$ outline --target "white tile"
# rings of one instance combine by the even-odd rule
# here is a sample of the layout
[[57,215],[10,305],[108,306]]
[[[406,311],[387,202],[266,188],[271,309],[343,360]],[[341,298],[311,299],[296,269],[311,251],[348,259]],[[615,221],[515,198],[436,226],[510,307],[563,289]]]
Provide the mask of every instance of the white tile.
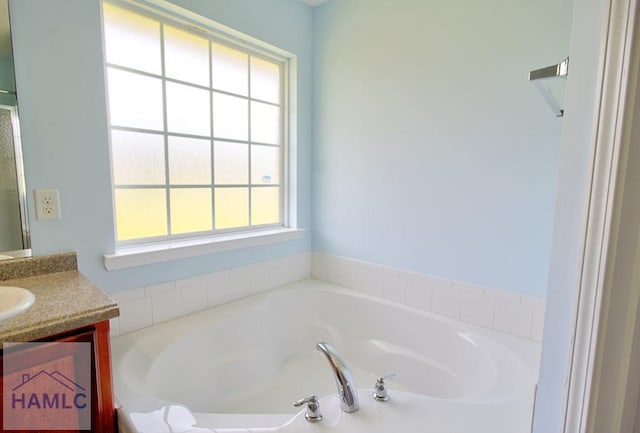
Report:
[[360,265],[361,273],[361,277],[357,289],[362,292],[381,297],[383,292],[383,283],[384,273],[380,268],[374,265],[366,264]]
[[423,310],[431,310],[432,289],[427,286],[426,280],[421,281],[407,281],[406,292],[406,298],[405,303],[409,306]]
[[285,258],[286,265],[289,267],[289,271],[290,279],[288,283],[292,283],[298,281],[310,278],[311,276],[311,253],[308,252],[304,253],[298,254]]
[[176,281],[176,289],[181,293],[181,304],[182,306],[181,315],[186,315],[195,312],[203,310],[207,308],[207,291],[205,285],[203,276],[199,276],[191,278]]
[[171,281],[167,282],[149,286],[144,288],[144,292],[146,297],[157,295],[165,294],[175,292],[175,281]]
[[200,287],[203,287],[204,283],[204,276],[196,276],[194,277],[188,278],[175,281],[175,288],[180,291],[186,291],[192,289],[196,289]]
[[303,253],[290,256],[283,257],[265,262],[269,288],[278,287],[296,282],[311,277],[311,253]]
[[545,310],[543,309],[534,308],[533,315],[531,337],[534,341],[542,342],[543,338],[544,320],[545,314]]
[[410,281],[419,282],[425,282],[427,277],[423,274],[415,272],[403,270],[398,270],[398,276],[408,282]]
[[432,276],[426,276],[427,285],[433,289],[448,289],[453,287],[453,282],[450,280],[438,277]]
[[266,270],[267,274],[267,280],[269,288],[279,287],[284,285],[289,284],[290,279],[289,272],[289,268],[287,265],[287,261],[283,258],[279,258],[270,260],[265,263]]
[[226,277],[227,275],[227,271],[220,271],[205,275],[202,278],[205,287],[207,291],[207,307],[216,307],[225,303],[228,297],[227,290],[228,292],[227,285],[228,286]]
[[145,294],[144,288],[135,288],[137,289],[132,289],[120,291],[112,293],[109,293],[109,296],[116,301],[116,303],[126,302],[131,300],[144,298]]
[[311,277],[319,280],[327,281],[328,269],[328,257],[326,254],[314,252],[311,258]]
[[110,338],[113,338],[119,336],[119,318],[117,317],[109,320],[110,324]]
[[249,287],[251,283],[251,277],[246,271],[245,267],[239,267],[235,268],[232,268],[225,271],[226,275],[226,285],[229,290],[230,295],[235,299],[239,299],[246,296],[249,292]]
[[383,272],[383,280],[382,297],[388,300],[400,303],[405,303],[406,299],[406,280],[402,279],[397,271],[387,270]]
[[492,328],[494,319],[495,303],[493,299],[481,296],[465,293],[461,294],[461,302],[460,319],[464,321],[488,328]]
[[227,270],[223,270],[215,272],[203,275],[202,278],[204,286],[208,289],[212,287],[217,287],[226,284],[226,274]]
[[153,323],[161,323],[178,317],[182,314],[181,295],[179,290],[177,290],[175,282],[168,282],[144,288],[146,295],[151,297],[151,301],[153,318]]
[[521,304],[521,296],[515,292],[511,292],[503,290],[491,288],[485,288],[485,296],[492,298],[499,302],[506,303],[512,303]]
[[522,305],[528,306],[537,309],[544,309],[546,305],[546,299],[542,297],[526,296],[522,295],[521,298]]
[[354,290],[359,286],[361,278],[361,266],[360,262],[341,257],[330,257],[327,262],[327,266],[329,282]]
[[180,293],[181,292],[175,291],[172,293],[167,293],[155,295],[151,297],[152,306],[153,322],[155,324],[165,322],[176,318],[182,316],[182,305]]
[[203,278],[207,293],[207,303],[208,307],[215,307],[231,301],[237,299],[236,295],[228,280],[229,270],[224,270],[218,272],[206,275]]
[[262,292],[269,288],[268,275],[266,266],[264,262],[260,262],[245,266],[242,268],[247,280],[246,291],[245,290],[246,296]]
[[485,294],[485,288],[481,286],[465,282],[457,281],[453,281],[453,287],[459,291],[463,295],[484,296]]
[[318,253],[314,253],[312,259],[311,272],[311,276],[317,279],[344,287],[357,290],[361,282],[362,266],[362,262],[342,257]]
[[343,286],[350,289],[354,290],[358,290],[362,282],[363,266],[361,262],[349,260],[349,261],[344,262],[341,275]]
[[153,322],[152,319],[152,315],[151,298],[143,298],[119,303],[120,315],[118,319],[119,335],[125,334],[139,329],[151,326]]
[[522,305],[511,302],[506,302],[500,300],[496,301],[493,329],[517,336],[525,338],[531,338],[533,315],[533,309]]
[[432,287],[433,292],[432,297],[431,311],[437,314],[440,314],[449,317],[458,319],[460,318],[461,296],[460,292],[452,287],[436,287]]
[[339,284],[340,276],[339,278],[340,271],[337,269],[340,264],[337,257],[329,255],[324,255],[322,258],[322,263],[323,269],[322,274],[320,279],[327,282],[334,284]]
[[186,315],[192,313],[204,310],[204,309],[208,308],[208,303],[207,292],[204,286],[201,287],[188,290],[189,291],[182,291],[181,295],[182,297],[182,315]]

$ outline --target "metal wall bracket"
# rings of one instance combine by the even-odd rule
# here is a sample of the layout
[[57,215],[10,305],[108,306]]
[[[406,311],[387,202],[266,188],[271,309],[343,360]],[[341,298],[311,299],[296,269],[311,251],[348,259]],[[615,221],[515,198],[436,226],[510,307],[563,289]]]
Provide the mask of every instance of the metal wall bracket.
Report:
[[566,78],[568,74],[569,59],[568,57],[560,63],[535,70],[529,72],[529,80],[533,83],[552,110],[557,117],[561,117],[564,115],[564,111],[559,104],[547,85],[547,81],[550,79],[559,78]]

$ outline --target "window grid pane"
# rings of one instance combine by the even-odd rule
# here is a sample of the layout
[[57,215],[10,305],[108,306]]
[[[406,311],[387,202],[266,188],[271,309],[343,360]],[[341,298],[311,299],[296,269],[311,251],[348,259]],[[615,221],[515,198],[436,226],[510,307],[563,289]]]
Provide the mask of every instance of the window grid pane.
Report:
[[280,205],[279,200],[280,194],[280,188],[276,187],[266,187],[262,188],[252,188],[251,193],[251,224],[256,225],[273,224],[280,221]]
[[170,82],[166,82],[167,126],[168,131],[172,133],[178,133],[201,136],[211,136],[210,96],[207,91],[196,87]]
[[163,123],[162,80],[140,74],[109,67],[108,72],[110,117],[111,125],[116,126],[138,128],[157,131],[164,130]]
[[[282,150],[282,64],[277,61],[271,61],[186,31],[160,22],[146,22],[143,44],[159,47],[160,69],[153,66],[137,67],[135,62],[119,65],[113,59],[118,59],[118,53],[107,53],[108,70],[115,202],[118,241],[178,236],[193,233],[212,233],[282,223],[283,188],[281,184]],[[145,138],[147,130],[161,133],[154,136],[153,145],[144,141],[128,147],[119,136],[129,134]],[[117,46],[109,39],[112,32],[105,31],[106,46]],[[120,21],[135,22],[137,17],[117,17]],[[110,27],[110,15],[105,12],[105,28]],[[141,161],[152,166],[135,167]],[[149,218],[150,225],[143,228],[145,219]],[[130,30],[126,37],[135,37]]]
[[172,26],[164,25],[164,32],[165,72],[167,77],[173,78],[178,80],[205,86],[209,86],[209,43],[207,39],[195,35],[186,31],[178,29]]
[[164,189],[119,189],[115,189],[117,235],[119,240],[164,236],[168,235],[166,215],[166,195]]
[[245,143],[241,143],[222,141],[214,141],[214,163],[215,185],[248,185],[249,181],[249,146]]
[[104,28],[105,38],[105,56],[108,63],[119,65],[159,75],[161,71],[161,62],[159,38],[160,23],[142,16],[129,13],[127,10],[108,3],[104,3],[104,10],[105,24]]
[[170,185],[211,185],[211,148],[209,140],[169,136],[168,140],[169,170]]
[[171,230],[172,234],[180,234],[209,231],[212,230],[212,209],[210,188],[180,188],[180,189],[170,189],[171,213]]
[[113,181],[114,185],[135,185],[143,184],[164,185],[166,181],[165,170],[164,136],[157,134],[153,134],[114,130],[112,130]]
[[242,227],[247,227],[249,224],[249,188],[216,188],[215,193],[215,201],[216,205],[215,212],[216,229],[224,229]]

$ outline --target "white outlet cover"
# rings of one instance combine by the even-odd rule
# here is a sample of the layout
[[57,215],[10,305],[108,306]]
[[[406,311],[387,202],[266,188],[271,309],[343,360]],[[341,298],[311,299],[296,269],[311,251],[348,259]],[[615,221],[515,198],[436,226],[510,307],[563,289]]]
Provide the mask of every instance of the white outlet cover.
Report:
[[59,191],[57,190],[34,190],[35,199],[36,219],[39,220],[55,220],[61,218],[60,208]]

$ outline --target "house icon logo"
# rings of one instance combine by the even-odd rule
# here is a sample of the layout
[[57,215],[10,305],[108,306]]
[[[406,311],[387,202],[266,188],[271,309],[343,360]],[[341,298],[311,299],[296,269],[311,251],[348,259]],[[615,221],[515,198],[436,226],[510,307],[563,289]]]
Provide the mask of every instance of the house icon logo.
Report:
[[[83,342],[29,343],[29,350],[24,350],[24,356],[3,356],[3,366],[4,372],[2,389],[3,395],[3,409],[2,424],[3,430],[91,430],[91,393],[91,344]],[[42,351],[38,354],[39,344],[43,344]]]
[[[41,370],[33,376],[29,374],[22,374],[22,383],[13,388],[11,398],[11,408],[15,410],[16,408],[25,409],[39,409],[43,410],[52,409],[82,409],[86,407],[87,403],[87,394],[85,388],[67,377],[58,371],[51,373]],[[54,393],[42,391],[52,389],[58,388]]]

